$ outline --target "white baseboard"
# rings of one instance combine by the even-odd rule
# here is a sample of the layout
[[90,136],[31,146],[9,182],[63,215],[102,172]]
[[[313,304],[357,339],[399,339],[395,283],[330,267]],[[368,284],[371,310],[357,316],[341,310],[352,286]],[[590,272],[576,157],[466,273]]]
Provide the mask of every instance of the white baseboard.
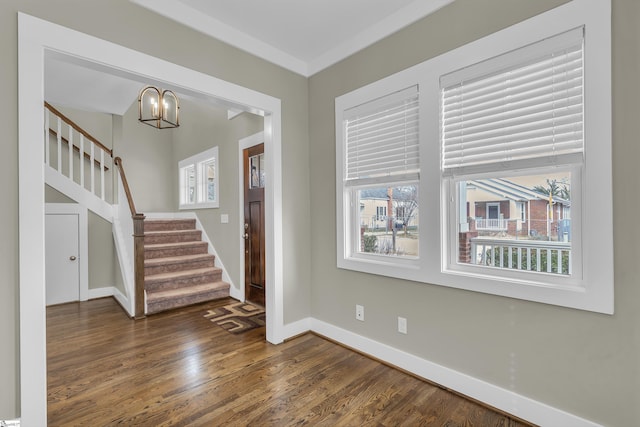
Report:
[[598,424],[505,389],[397,349],[387,345],[313,318],[306,318],[284,326],[286,339],[308,331],[312,331],[342,344],[346,346],[414,374],[429,381],[433,382],[520,418],[541,426],[586,427],[601,427]]
[[112,286],[107,286],[109,287],[105,287],[93,289],[89,289],[88,292],[88,298],[91,299],[95,299],[102,298],[110,296],[114,296],[114,291],[115,293],[116,288]]
[[135,313],[129,311],[127,308],[130,307],[130,301],[119,289],[114,286],[105,287],[93,289],[89,289],[89,299],[93,299],[102,298],[106,297],[113,296],[118,302],[127,312],[129,316],[134,317]]
[[244,294],[241,290],[237,289],[234,285],[230,284],[230,297],[240,301],[244,301]]
[[312,318],[306,318],[295,322],[284,325],[284,335],[285,339],[297,336],[312,330],[311,326],[312,324]]

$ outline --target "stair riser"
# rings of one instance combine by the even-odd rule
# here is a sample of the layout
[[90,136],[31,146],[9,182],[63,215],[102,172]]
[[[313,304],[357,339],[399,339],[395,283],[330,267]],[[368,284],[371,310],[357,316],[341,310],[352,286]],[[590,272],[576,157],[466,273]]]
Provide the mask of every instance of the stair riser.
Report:
[[150,266],[145,267],[144,271],[146,276],[164,273],[183,271],[194,269],[206,268],[215,266],[215,256],[211,256],[205,260],[201,260],[190,262],[186,262],[171,264],[165,264],[153,266],[149,267]]
[[199,294],[176,298],[166,301],[155,301],[149,297],[147,301],[147,314],[151,314],[176,308],[199,303],[211,300],[229,297],[229,288],[219,289]]
[[148,220],[144,222],[145,231],[161,231],[184,230],[191,230],[195,229],[195,219],[189,219],[185,220],[178,220],[156,221],[152,221]]
[[206,254],[208,247],[206,243],[202,243],[204,244],[193,245],[185,247],[175,248],[149,249],[145,249],[145,259],[160,258],[188,255]]
[[200,275],[192,277],[175,279],[165,280],[161,281],[157,280],[149,281],[145,281],[145,289],[149,292],[164,290],[184,288],[194,285],[220,281],[222,280],[222,273],[219,269],[210,273]]
[[172,233],[153,235],[145,235],[144,242],[146,244],[155,244],[172,243],[194,241],[201,241],[201,231],[197,230],[198,231],[191,231],[183,233]]

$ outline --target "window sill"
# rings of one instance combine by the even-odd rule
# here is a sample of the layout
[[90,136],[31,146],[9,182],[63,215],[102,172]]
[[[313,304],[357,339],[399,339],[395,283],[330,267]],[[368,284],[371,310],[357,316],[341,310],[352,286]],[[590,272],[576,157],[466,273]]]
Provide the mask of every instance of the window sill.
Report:
[[195,204],[181,205],[179,206],[179,210],[185,210],[204,209],[219,208],[219,203],[217,202],[211,202],[209,203],[201,203]]

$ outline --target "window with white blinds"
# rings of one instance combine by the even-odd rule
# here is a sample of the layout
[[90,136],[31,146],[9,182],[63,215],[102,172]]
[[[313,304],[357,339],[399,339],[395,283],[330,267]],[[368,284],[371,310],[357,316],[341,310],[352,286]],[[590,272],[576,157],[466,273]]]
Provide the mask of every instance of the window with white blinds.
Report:
[[417,179],[419,174],[418,101],[418,86],[413,86],[347,110],[346,109],[344,123],[346,140],[345,182],[349,186],[383,182],[390,178],[395,181]]
[[584,148],[583,63],[584,27],[572,30],[443,76],[440,80],[441,94],[442,169],[447,176],[479,171],[548,165],[554,163],[572,163],[581,161]]

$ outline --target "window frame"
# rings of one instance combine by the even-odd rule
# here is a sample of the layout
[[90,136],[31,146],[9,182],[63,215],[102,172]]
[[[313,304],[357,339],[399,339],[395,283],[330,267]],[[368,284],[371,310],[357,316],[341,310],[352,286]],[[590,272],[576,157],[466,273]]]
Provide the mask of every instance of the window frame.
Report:
[[[219,166],[218,145],[202,152],[182,160],[178,162],[179,196],[179,210],[195,209],[218,208],[220,203]],[[206,170],[207,166],[213,162],[214,168],[215,200],[208,200],[208,180]],[[185,171],[192,167],[194,171],[194,203],[187,200],[188,185]]]
[[[611,143],[612,139],[611,112],[611,1],[574,0],[543,13],[336,98],[336,210],[337,266],[341,268],[426,283],[609,314],[614,311],[613,284],[613,248]],[[450,262],[452,246],[457,248],[449,223],[457,212],[449,206],[451,182],[443,178],[440,167],[440,77],[444,75],[581,26],[585,27],[584,67],[585,79],[584,135],[585,145],[583,165],[571,175],[577,177],[579,192],[572,189],[572,250],[579,250],[579,273],[566,280],[549,279],[546,275],[497,274],[454,268]],[[343,184],[343,148],[342,110],[413,84],[418,84],[420,96],[420,131],[419,226],[420,232],[419,259],[407,263],[402,260],[355,256],[350,249],[354,238],[349,222],[355,217]],[[530,170],[506,170],[507,175],[517,173],[528,174]],[[544,170],[538,164],[535,170]]]
[[[357,250],[360,240],[359,206],[357,194],[359,190],[375,187],[393,187],[404,184],[412,185],[420,182],[417,177],[394,176],[374,179],[370,182],[359,184],[347,184],[346,159],[346,129],[345,120],[350,116],[349,110],[395,93],[399,93],[407,90],[413,86],[417,86],[418,100],[420,96],[420,88],[415,82],[415,76],[408,78],[401,74],[388,77],[388,78],[335,99],[336,122],[336,161],[336,168],[337,213],[338,257],[337,262],[339,267],[353,270],[385,275],[385,271],[396,277],[405,277],[408,271],[418,271],[420,256],[391,256],[383,254],[365,253]],[[418,129],[422,126],[421,104],[419,102],[418,111],[419,120]],[[419,146],[422,147],[422,134],[419,132]],[[420,152],[419,167],[421,167],[423,156]],[[420,230],[422,220],[419,218],[418,230]],[[417,252],[421,254],[421,242]]]

